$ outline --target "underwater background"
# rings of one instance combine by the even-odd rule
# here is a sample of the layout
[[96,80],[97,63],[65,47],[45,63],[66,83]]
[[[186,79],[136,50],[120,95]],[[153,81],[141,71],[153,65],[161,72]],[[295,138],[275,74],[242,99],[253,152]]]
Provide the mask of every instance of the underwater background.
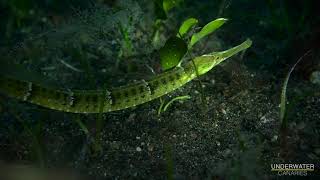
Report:
[[[75,114],[45,108],[0,94],[0,179],[35,179],[41,177],[63,179],[278,179],[280,174],[271,171],[271,164],[284,163],[315,164],[315,172],[308,172],[308,177],[319,177],[320,146],[320,2],[316,0],[262,0],[258,1],[242,0],[75,0],[58,1],[50,0],[0,0],[0,31],[1,75],[9,74],[19,80],[34,81],[59,88],[87,90],[120,86],[160,74],[176,65],[180,60],[189,61],[194,57],[231,48],[249,38],[253,41],[251,47],[223,62],[210,71],[178,89],[158,99],[130,108],[114,112],[91,114]],[[226,22],[212,33],[208,33],[191,48],[184,51],[192,36],[202,30],[205,25],[218,18],[226,18]],[[189,18],[194,18],[192,25],[181,42],[179,36],[181,24]],[[286,178],[294,176],[280,176]]]

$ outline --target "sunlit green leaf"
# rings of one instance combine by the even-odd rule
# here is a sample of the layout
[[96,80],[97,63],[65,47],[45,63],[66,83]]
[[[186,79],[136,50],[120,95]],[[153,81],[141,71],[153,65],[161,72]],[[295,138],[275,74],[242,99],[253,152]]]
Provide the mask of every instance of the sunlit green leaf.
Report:
[[175,7],[179,5],[183,0],[163,0],[163,9],[167,14],[168,12],[168,11]]
[[165,0],[155,0],[154,2],[155,14],[157,19],[160,19],[165,20],[167,17],[166,13],[163,7],[163,3],[164,5],[163,1]]
[[165,44],[160,50],[160,56],[162,69],[165,70],[172,68],[178,65],[180,61],[185,54],[187,50],[187,44],[180,38],[176,37],[172,37],[168,39]]
[[175,7],[179,5],[184,0],[154,0],[154,5],[156,17],[158,19],[164,20],[167,19],[167,15],[170,10]]
[[183,37],[190,29],[192,27],[198,23],[198,20],[194,18],[190,18],[186,20],[185,20],[180,27],[179,30],[178,36],[179,36]]
[[196,43],[201,39],[206,36],[210,34],[223,25],[227,20],[228,19],[223,18],[219,18],[213,21],[212,21],[203,27],[200,32],[196,33],[193,35],[189,44],[189,49]]
[[285,80],[282,87],[280,103],[280,117],[281,125],[282,127],[286,127],[287,125],[286,112],[287,96],[286,91],[287,93],[287,88],[288,84],[291,74],[300,61],[304,59],[304,57],[311,53],[311,50],[309,50],[302,56],[298,59],[296,63],[292,66],[290,70],[286,76]]
[[186,96],[179,96],[172,99],[164,106],[163,111],[164,113],[167,109],[174,101],[181,100],[191,99],[192,98],[188,95],[184,95]]

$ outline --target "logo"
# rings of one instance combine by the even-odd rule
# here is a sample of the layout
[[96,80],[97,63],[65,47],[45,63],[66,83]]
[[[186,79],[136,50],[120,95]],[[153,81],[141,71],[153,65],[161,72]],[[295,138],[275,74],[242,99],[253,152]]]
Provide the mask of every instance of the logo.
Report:
[[276,172],[280,176],[307,176],[309,172],[313,172],[315,169],[315,168],[314,164],[271,164],[271,171]]

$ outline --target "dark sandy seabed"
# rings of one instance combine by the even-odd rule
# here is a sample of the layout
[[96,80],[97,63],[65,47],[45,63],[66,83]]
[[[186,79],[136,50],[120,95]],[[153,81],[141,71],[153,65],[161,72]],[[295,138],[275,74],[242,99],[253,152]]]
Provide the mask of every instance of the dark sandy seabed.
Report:
[[[0,135],[0,158],[4,163],[15,164],[39,165],[38,148],[42,153],[41,158],[45,167],[73,169],[83,175],[98,179],[166,179],[172,177],[176,179],[264,179],[277,178],[276,173],[270,172],[270,163],[320,163],[320,123],[320,84],[312,83],[309,77],[310,73],[320,71],[319,58],[319,51],[315,50],[293,72],[287,89],[289,105],[287,113],[288,123],[286,130],[280,131],[279,109],[281,88],[285,77],[290,68],[309,48],[313,48],[314,41],[319,43],[319,21],[315,18],[305,23],[309,33],[302,31],[286,38],[282,36],[288,32],[279,31],[269,22],[270,14],[264,2],[231,1],[224,6],[222,1],[211,2],[203,1],[196,2],[186,1],[182,7],[172,10],[160,37],[162,43],[178,28],[180,23],[188,17],[197,17],[202,25],[217,17],[231,18],[229,22],[212,35],[199,43],[192,52],[194,56],[216,50],[226,49],[239,43],[249,36],[253,41],[253,46],[243,54],[231,58],[200,78],[202,85],[202,91],[196,79],[165,97],[165,101],[180,95],[190,95],[191,99],[173,103],[167,111],[158,115],[159,99],[154,101],[125,110],[97,115],[74,114],[54,111],[14,100],[5,96],[1,96]],[[17,55],[16,62],[23,63],[26,67],[39,70],[44,75],[65,87],[87,89],[101,87],[105,84],[120,85],[126,82],[152,76],[145,64],[153,67],[157,73],[159,65],[157,53],[141,57],[126,58],[135,66],[132,72],[125,72],[129,61],[120,61],[119,71],[114,66],[122,42],[118,30],[105,28],[111,35],[95,39],[89,34],[92,30],[86,26],[95,26],[99,23],[106,27],[113,22],[98,20],[83,25],[79,20],[71,20],[70,24],[63,22],[51,36],[50,31],[47,39],[52,45],[44,46],[48,54],[39,56],[44,57],[36,61],[27,55]],[[51,56],[57,51],[54,47],[59,46],[50,41],[50,37],[55,42],[64,41],[77,43],[78,35],[89,39],[90,47],[97,48],[102,45],[105,49],[102,54],[90,52],[90,66],[82,72],[74,72]],[[124,8],[124,17],[131,14],[133,18],[129,33],[136,53],[142,54],[150,51],[149,40],[152,36],[152,19],[148,7],[132,6],[131,11]],[[89,130],[88,135],[79,127],[78,120],[82,121]],[[39,145],[33,144],[33,137],[27,127],[39,138]],[[44,41],[38,39],[29,41],[37,47]],[[97,17],[101,10],[89,12]],[[70,60],[70,64],[77,66],[79,62]],[[1,47],[1,52],[8,50],[8,47]],[[92,78],[98,82],[92,85]],[[104,122],[99,127],[96,122]],[[138,8],[140,16],[134,8]],[[79,32],[74,31],[81,26]]]

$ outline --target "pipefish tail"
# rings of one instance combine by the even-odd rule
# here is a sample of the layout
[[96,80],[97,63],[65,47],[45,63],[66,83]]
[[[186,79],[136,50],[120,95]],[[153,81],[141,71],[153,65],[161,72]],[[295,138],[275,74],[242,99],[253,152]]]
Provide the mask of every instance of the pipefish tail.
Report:
[[197,69],[198,75],[202,75],[206,73],[226,59],[250,47],[253,42],[249,39],[248,39],[239,45],[225,51],[215,52],[197,57],[194,60],[194,65],[191,61],[182,66],[176,67],[163,73],[146,80],[142,80],[138,82],[119,87],[97,90],[69,90],[57,89],[50,87],[44,86],[38,83],[27,81],[18,80],[8,76],[0,75],[0,92],[8,96],[55,110],[74,113],[95,113],[116,111],[128,108],[151,101],[179,88],[190,81],[197,77]]

